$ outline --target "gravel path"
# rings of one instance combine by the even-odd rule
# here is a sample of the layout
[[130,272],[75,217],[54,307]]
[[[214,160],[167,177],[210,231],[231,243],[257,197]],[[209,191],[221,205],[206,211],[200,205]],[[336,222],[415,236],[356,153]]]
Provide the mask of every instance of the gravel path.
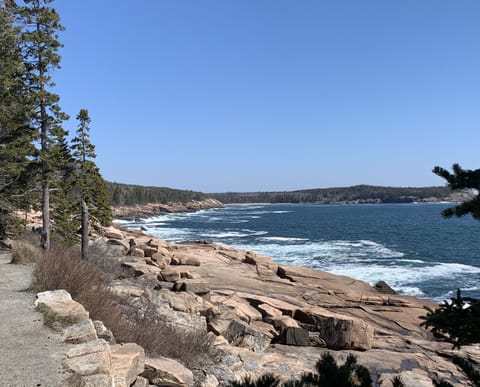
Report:
[[65,379],[67,375],[62,371],[62,362],[69,346],[61,342],[60,335],[43,325],[43,316],[33,308],[34,294],[26,291],[30,282],[32,268],[19,265],[9,264],[10,254],[4,254],[0,253],[0,387],[54,387],[66,385]]

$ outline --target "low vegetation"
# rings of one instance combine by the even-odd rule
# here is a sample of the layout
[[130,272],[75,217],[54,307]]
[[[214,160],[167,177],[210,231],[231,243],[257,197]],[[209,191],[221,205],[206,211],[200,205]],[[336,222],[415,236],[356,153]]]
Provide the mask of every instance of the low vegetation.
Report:
[[146,298],[140,298],[134,303],[111,292],[109,287],[112,278],[111,273],[101,270],[100,267],[109,268],[108,264],[98,265],[94,261],[102,262],[103,258],[93,257],[88,261],[81,259],[79,249],[70,249],[54,244],[51,249],[50,253],[46,258],[39,260],[33,276],[32,289],[38,291],[61,289],[67,290],[75,300],[81,303],[90,314],[91,320],[101,320],[112,332],[118,342],[134,342],[140,345],[151,355],[159,355],[176,359],[187,365],[194,365],[202,362],[209,352],[210,345],[207,335],[193,331],[178,331],[157,318],[154,305]]
[[452,297],[449,301],[444,301],[437,309],[433,310],[427,307],[428,312],[426,316],[421,317],[424,321],[420,324],[426,328],[430,328],[432,333],[435,337],[444,339],[452,343],[454,348],[459,348],[463,345],[468,345],[480,342],[480,300],[469,297],[462,297],[460,288],[458,289],[456,297]]
[[43,255],[43,251],[33,243],[32,238],[27,238],[23,239],[19,239],[15,240],[12,244],[12,258],[11,263],[15,264],[28,265],[32,265],[37,263]]
[[[323,354],[321,358],[316,364],[315,373],[306,373],[298,380],[285,381],[283,382],[271,374],[267,374],[256,380],[248,378],[241,382],[234,382],[230,383],[230,387],[275,387],[279,386],[288,387],[316,387],[367,387],[372,386],[372,380],[368,369],[363,366],[358,364],[355,356],[349,355],[344,364],[338,366],[331,354],[327,352]],[[403,384],[397,384],[397,387],[403,386]]]

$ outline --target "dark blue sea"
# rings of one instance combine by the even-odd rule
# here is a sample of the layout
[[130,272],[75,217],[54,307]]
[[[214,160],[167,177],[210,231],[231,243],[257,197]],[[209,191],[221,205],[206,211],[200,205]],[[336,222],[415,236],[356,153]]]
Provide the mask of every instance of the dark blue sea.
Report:
[[399,292],[440,302],[454,295],[456,288],[460,287],[466,295],[480,297],[480,222],[469,217],[444,219],[440,212],[450,204],[320,205],[292,205],[269,205],[229,206],[223,209],[205,210],[193,213],[163,215],[134,222],[123,222],[126,227],[146,229],[148,234],[175,242],[190,240],[205,240],[247,250],[253,250],[272,257],[277,262],[310,267],[363,280],[373,284],[382,279]]

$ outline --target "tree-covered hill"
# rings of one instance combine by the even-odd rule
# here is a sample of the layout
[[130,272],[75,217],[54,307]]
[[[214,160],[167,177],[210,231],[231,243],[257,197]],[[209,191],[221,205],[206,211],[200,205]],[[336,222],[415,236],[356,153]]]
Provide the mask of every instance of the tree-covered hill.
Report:
[[449,187],[416,187],[412,188],[408,187],[388,187],[364,185],[356,185],[358,186],[300,190],[284,192],[280,191],[274,192],[248,192],[244,193],[232,192],[207,194],[209,196],[218,200],[225,204],[232,203],[405,203],[421,201],[459,200],[453,196]]
[[186,203],[195,200],[203,200],[209,197],[205,194],[199,192],[161,187],[154,187],[137,185],[125,184],[113,182],[107,182],[106,185],[110,195],[112,206],[128,206],[140,204],[155,203],[161,204],[176,203]]

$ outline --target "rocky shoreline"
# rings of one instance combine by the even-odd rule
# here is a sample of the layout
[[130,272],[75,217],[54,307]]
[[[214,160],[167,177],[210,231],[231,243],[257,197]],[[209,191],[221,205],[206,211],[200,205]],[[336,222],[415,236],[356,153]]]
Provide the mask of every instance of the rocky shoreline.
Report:
[[113,218],[118,219],[133,220],[137,218],[141,218],[160,215],[169,213],[193,212],[205,209],[222,208],[225,206],[218,200],[209,198],[201,201],[193,201],[185,203],[153,204],[153,203],[131,206],[127,206],[113,207]]
[[392,294],[384,287],[377,289],[364,282],[311,269],[278,264],[270,258],[251,251],[244,251],[206,242],[193,242],[176,244],[148,236],[139,231],[124,229],[117,225],[105,230],[104,235],[91,243],[110,260],[121,266],[128,275],[115,281],[111,288],[113,292],[134,299],[145,298],[155,305],[157,317],[179,330],[195,331],[211,337],[217,360],[201,369],[193,370],[194,379],[191,383],[179,385],[217,386],[249,376],[257,377],[269,372],[286,379],[298,377],[304,372],[312,371],[316,362],[325,351],[330,351],[338,361],[344,361],[350,352],[356,355],[359,363],[369,368],[375,386],[390,386],[394,376],[400,375],[406,386],[433,386],[433,380],[445,379],[456,386],[469,385],[465,375],[448,359],[455,355],[464,356],[480,364],[480,350],[475,346],[467,346],[458,351],[453,351],[450,343],[433,340],[432,335],[420,326],[422,316],[426,314],[424,306],[437,307],[434,303],[408,296]]

